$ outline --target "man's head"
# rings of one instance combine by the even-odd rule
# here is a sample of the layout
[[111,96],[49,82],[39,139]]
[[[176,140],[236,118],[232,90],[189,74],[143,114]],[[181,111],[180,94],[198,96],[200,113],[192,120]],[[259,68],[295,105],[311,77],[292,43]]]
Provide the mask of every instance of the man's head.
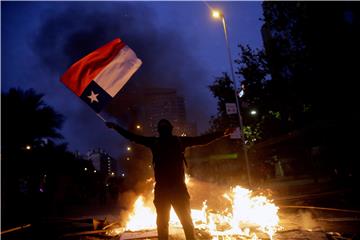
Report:
[[160,136],[161,137],[167,136],[171,136],[172,134],[173,127],[171,123],[166,119],[162,119],[158,122],[157,129]]

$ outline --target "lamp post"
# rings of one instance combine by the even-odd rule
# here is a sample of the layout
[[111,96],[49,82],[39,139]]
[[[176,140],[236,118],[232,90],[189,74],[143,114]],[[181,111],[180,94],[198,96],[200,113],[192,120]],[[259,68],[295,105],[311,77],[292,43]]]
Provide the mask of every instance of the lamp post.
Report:
[[247,174],[247,178],[249,186],[251,186],[251,179],[249,163],[246,145],[245,144],[245,138],[243,128],[243,124],[242,117],[240,111],[240,105],[239,100],[237,94],[237,88],[235,78],[232,61],[231,52],[229,44],[227,27],[224,15],[219,11],[213,10],[212,12],[212,16],[217,19],[221,19],[223,27],[225,37],[228,56],[229,63],[230,65],[230,69],[234,87],[234,91],[235,95],[237,110],[239,121],[241,137],[243,144],[244,158],[245,158]]

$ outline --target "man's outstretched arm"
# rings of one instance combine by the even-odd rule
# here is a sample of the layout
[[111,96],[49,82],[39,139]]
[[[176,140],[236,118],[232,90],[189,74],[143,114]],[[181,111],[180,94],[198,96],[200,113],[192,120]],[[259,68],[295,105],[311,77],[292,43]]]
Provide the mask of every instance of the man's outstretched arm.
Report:
[[150,144],[150,139],[151,138],[139,135],[138,135],[126,130],[117,124],[112,122],[105,122],[106,126],[115,130],[124,137],[133,142],[147,146]]

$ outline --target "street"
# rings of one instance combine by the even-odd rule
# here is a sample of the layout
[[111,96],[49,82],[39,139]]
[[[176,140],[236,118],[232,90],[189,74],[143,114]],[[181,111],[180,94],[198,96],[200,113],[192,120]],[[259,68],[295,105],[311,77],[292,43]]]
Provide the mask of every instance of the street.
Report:
[[[272,238],[276,239],[358,239],[360,231],[360,214],[358,201],[353,189],[345,187],[337,187],[326,179],[322,179],[318,183],[314,183],[311,179],[305,177],[298,179],[276,179],[264,183],[264,187],[272,186],[265,191],[259,187],[256,191],[266,192],[272,196],[279,209],[280,228]],[[116,201],[108,200],[107,204],[101,205],[95,202],[81,206],[69,206],[62,217],[51,217],[40,219],[36,222],[32,222],[30,227],[2,235],[2,239],[101,239],[105,238],[116,239],[120,236],[104,236],[105,231],[101,231],[101,227],[122,222],[120,213],[124,211],[124,205]],[[226,186],[191,179],[188,184],[194,208],[198,208],[206,196],[209,200],[209,208],[215,208],[222,204],[219,192],[225,190]],[[171,227],[172,239],[183,239],[182,227]],[[210,236],[197,229],[198,237],[206,239]],[[126,233],[122,238],[132,238],[131,233]],[[257,234],[261,238],[269,238],[263,234]],[[152,231],[148,236],[153,236],[156,232]],[[94,227],[97,220],[98,227]]]

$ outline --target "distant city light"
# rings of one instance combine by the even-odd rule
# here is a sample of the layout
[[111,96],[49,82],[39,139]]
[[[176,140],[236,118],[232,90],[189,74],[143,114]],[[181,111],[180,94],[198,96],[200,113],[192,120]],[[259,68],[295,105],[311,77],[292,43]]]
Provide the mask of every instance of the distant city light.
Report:
[[27,150],[30,150],[31,148],[30,144],[29,146],[28,144],[26,147]]
[[114,176],[116,174],[113,172],[111,172],[111,175]]
[[256,115],[257,113],[257,111],[255,110],[251,110],[250,114],[252,115]]
[[94,170],[93,172],[96,173],[98,171]]
[[131,151],[131,147],[129,145],[127,148],[127,151]]
[[130,159],[130,157],[128,157],[125,159],[129,161]]
[[126,175],[123,173],[120,175],[123,177]]
[[85,171],[89,170],[85,167],[84,170]]
[[136,125],[136,129],[141,129],[141,125]]

